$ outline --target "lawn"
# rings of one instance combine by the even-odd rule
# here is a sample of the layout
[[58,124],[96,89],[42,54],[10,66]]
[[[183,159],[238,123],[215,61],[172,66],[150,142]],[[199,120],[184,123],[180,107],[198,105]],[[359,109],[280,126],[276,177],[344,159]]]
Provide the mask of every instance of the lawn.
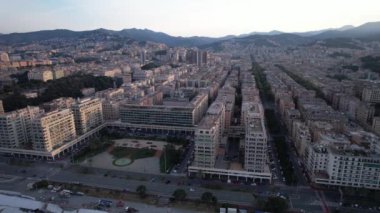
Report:
[[111,152],[110,154],[116,159],[120,158],[124,158],[126,157],[131,159],[132,160],[151,157],[155,155],[156,151],[152,149],[145,148],[141,149],[135,148],[119,147],[115,147]]

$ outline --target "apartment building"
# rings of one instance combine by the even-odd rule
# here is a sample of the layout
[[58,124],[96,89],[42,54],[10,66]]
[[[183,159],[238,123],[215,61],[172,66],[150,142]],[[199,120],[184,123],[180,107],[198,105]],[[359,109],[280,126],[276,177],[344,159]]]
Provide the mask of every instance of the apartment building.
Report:
[[8,54],[9,53],[4,52],[0,52],[0,61],[3,62],[9,62],[10,60]]
[[108,89],[96,92],[95,95],[95,97],[99,98],[103,98],[111,100],[112,99],[119,99],[124,98],[124,89],[122,88],[110,88]]
[[306,124],[300,121],[295,121],[293,124],[291,135],[295,145],[297,151],[299,155],[303,158],[305,154],[305,150],[310,146],[311,140],[311,135],[308,126],[306,126]]
[[226,85],[218,91],[218,95],[216,101],[220,101],[224,103],[225,107],[224,124],[224,128],[228,130],[230,128],[233,116],[234,110],[235,101],[235,97],[236,89],[228,85]]
[[74,119],[74,115],[70,109],[65,109],[63,110],[58,110],[48,113],[44,114],[32,120],[31,139],[33,145],[33,149],[36,150],[45,151],[49,152],[60,146],[66,142],[73,140],[76,136],[75,126]]
[[154,125],[175,126],[181,126],[190,127],[196,125],[201,120],[207,109],[208,101],[208,95],[201,93],[189,102],[184,102],[176,101],[164,102],[167,104],[159,105],[152,105],[153,103],[148,105],[134,104],[124,104],[120,106],[120,116],[121,122],[127,123],[138,124]]
[[[380,189],[380,156],[378,150],[371,148],[369,141],[353,142],[346,137],[341,135],[326,135],[322,140],[309,147],[306,156],[306,166],[309,176],[314,183],[325,185],[340,186],[374,189]],[[375,140],[379,140],[378,136]]]
[[305,151],[305,159],[304,163],[307,169],[309,177],[313,178],[324,173],[326,170],[328,162],[328,154],[327,149],[325,146],[318,144],[315,144],[308,146],[306,150]]
[[31,124],[31,120],[35,117],[42,112],[38,107],[28,107],[26,108],[10,112],[0,115],[0,147],[5,148],[19,148],[26,144],[26,143],[30,142]]
[[193,166],[205,168],[213,168],[215,165],[215,159],[219,145],[220,141],[220,115],[207,115],[198,125],[195,131],[195,135],[194,142],[195,142]]
[[118,120],[120,117],[120,101],[114,100],[116,101],[104,99],[103,98],[102,103],[103,119],[106,120]]
[[362,92],[362,101],[366,102],[375,103],[380,103],[380,84],[376,84],[378,85],[374,85],[371,87],[365,87]]
[[293,123],[301,119],[301,115],[299,111],[300,110],[294,109],[290,109],[285,111],[285,117],[284,115],[285,124],[289,132],[292,132],[293,130]]
[[245,149],[244,162],[244,166],[245,170],[252,172],[265,172],[265,167],[267,164],[267,136],[264,121],[264,114],[263,109],[261,104],[252,104],[249,109],[246,113],[245,128],[246,133],[245,136],[245,144],[244,151]]
[[377,116],[373,118],[372,127],[372,129],[375,133],[380,134],[380,117],[378,116]]
[[0,102],[0,115],[4,114],[5,113],[3,105],[3,101],[1,99]]
[[102,103],[100,99],[96,98],[88,98],[86,99],[81,99],[83,100],[78,99],[72,106],[72,110],[74,114],[75,125],[78,136],[79,135],[83,134],[92,129],[96,127],[101,125],[103,122],[103,116]]
[[37,71],[32,71],[28,72],[28,79],[31,80],[39,80],[45,82],[49,80],[53,80],[53,72],[50,70],[35,70]]
[[219,125],[218,123],[220,138],[221,138],[226,129],[225,124],[225,113],[226,109],[224,103],[220,101],[214,101],[210,106],[207,111],[206,116],[209,115],[216,115],[218,119]]
[[53,72],[53,79],[56,80],[64,77],[65,75],[64,70],[60,69],[54,69]]

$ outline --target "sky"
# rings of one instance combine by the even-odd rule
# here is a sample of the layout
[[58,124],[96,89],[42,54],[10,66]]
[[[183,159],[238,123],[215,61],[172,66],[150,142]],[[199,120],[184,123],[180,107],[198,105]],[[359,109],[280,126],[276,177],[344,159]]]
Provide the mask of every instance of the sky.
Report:
[[229,35],[236,35],[253,32],[266,32],[274,30],[285,32],[300,32],[352,25],[357,26],[367,22],[380,21],[380,0],[0,0],[0,33],[25,32],[53,29],[88,30],[102,28],[117,30],[132,28],[149,29],[169,34],[175,36],[208,36],[215,37]]

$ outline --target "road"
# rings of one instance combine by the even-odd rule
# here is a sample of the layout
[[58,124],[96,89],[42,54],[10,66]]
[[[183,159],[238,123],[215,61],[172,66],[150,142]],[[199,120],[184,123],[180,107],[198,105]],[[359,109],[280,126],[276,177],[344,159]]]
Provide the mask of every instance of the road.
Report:
[[19,178],[13,181],[12,185],[3,183],[0,182],[0,187],[4,190],[5,187],[10,191],[16,191],[21,193],[21,194],[30,196],[40,201],[52,203],[57,204],[66,210],[70,210],[84,208],[92,209],[96,207],[100,199],[104,199],[112,201],[113,205],[109,208],[103,210],[111,213],[118,212],[124,212],[124,208],[128,206],[136,209],[142,213],[149,213],[153,212],[158,213],[179,212],[184,213],[196,213],[201,211],[193,210],[175,207],[159,207],[155,205],[151,205],[144,203],[132,201],[123,201],[124,206],[117,206],[118,200],[107,198],[101,198],[84,195],[85,196],[77,196],[73,195],[69,197],[61,197],[57,192],[53,192],[50,190],[43,189],[37,190],[26,190],[26,185],[33,180]]
[[[115,189],[124,189],[134,191],[138,185],[146,185],[148,193],[158,195],[165,197],[170,197],[175,189],[182,188],[186,190],[189,198],[196,199],[200,199],[202,192],[210,191],[217,197],[219,202],[231,203],[241,205],[252,205],[255,200],[253,194],[265,197],[273,193],[281,192],[289,196],[291,206],[295,208],[304,209],[308,212],[322,212],[323,201],[315,194],[314,190],[307,186],[301,186],[297,187],[282,185],[273,186],[271,185],[262,185],[256,186],[222,183],[218,181],[208,181],[168,175],[153,175],[101,169],[91,169],[87,171],[89,173],[83,174],[84,168],[75,166],[70,166],[66,168],[61,168],[55,164],[40,163],[32,166],[24,167],[9,165],[5,163],[0,163],[0,174],[6,174],[13,175],[26,182],[41,179],[41,178],[59,182],[74,183],[80,182],[85,185]],[[11,190],[16,189],[13,184],[6,183],[0,184],[0,189]],[[218,185],[223,188],[219,190],[210,189],[203,187],[208,184]],[[18,181],[24,185],[20,187],[25,189],[26,183]],[[167,180],[171,180],[169,184],[165,184]],[[190,191],[191,187],[195,191]]]
[[[298,162],[301,162],[297,155],[292,141],[288,139],[286,128],[278,112],[276,105],[273,100],[266,97],[262,97],[263,104],[264,110],[273,110],[277,120],[280,127],[278,133],[271,133],[271,132],[267,125],[268,145],[269,157],[271,164],[271,170],[274,175],[274,183],[278,185],[285,184],[285,178],[278,158],[277,157],[277,151],[274,142],[273,137],[281,137],[285,138],[287,149],[287,153],[295,174],[297,178],[296,193],[292,189],[293,195],[293,200],[290,195],[290,203],[291,207],[295,207],[307,210],[307,212],[312,211],[307,205],[302,207],[302,203],[297,203],[297,199],[304,200],[303,197],[309,195],[307,194],[313,191],[315,199],[315,203],[319,204],[321,209],[319,211],[327,213],[330,212],[328,205],[335,207],[338,205],[335,203],[327,204],[324,193],[323,191],[317,191],[310,188],[308,186],[306,178]],[[302,192],[298,190],[305,187],[310,189],[306,192]],[[281,193],[285,190],[281,189]]]
[[186,151],[185,156],[182,160],[180,164],[176,170],[177,171],[173,171],[172,169],[172,174],[186,174],[187,172],[188,162],[193,160],[191,160],[191,159],[193,155],[194,151],[195,145],[193,140],[192,139],[185,150]]

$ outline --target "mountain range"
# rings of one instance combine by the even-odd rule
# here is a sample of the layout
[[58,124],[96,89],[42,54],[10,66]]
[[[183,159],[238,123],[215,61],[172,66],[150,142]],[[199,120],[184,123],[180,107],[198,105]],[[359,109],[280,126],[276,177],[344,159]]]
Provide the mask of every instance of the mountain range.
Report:
[[311,42],[319,40],[342,38],[348,38],[368,40],[380,40],[380,22],[371,22],[355,27],[348,25],[335,29],[329,29],[306,32],[298,33],[286,33],[274,30],[269,32],[255,32],[239,35],[230,35],[216,38],[210,37],[201,37],[197,36],[189,37],[172,36],[161,32],[157,32],[147,29],[138,29],[134,28],[130,29],[125,29],[118,31],[103,29],[99,29],[87,31],[74,31],[63,29],[38,31],[34,32],[20,33],[0,34],[0,44],[6,44],[27,43],[46,40],[57,39],[73,39],[84,38],[99,35],[107,36],[108,34],[139,41],[149,41],[163,43],[169,46],[207,46],[216,43],[216,44],[224,41],[233,39],[233,40],[246,42],[252,40],[262,45],[265,45],[302,44],[306,42]]

